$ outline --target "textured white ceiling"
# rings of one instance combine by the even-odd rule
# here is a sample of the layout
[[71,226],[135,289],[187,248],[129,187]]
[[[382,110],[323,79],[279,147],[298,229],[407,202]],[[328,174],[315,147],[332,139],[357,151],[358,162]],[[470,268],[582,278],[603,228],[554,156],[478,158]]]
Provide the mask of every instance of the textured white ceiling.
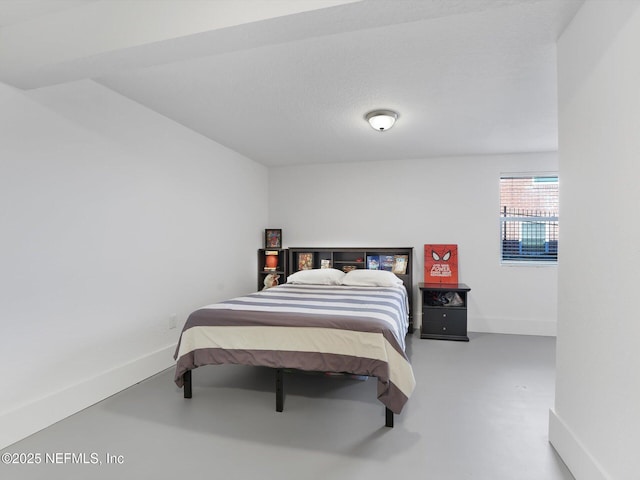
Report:
[[88,1],[94,0],[0,0],[0,28],[27,21],[55,12],[61,11],[68,8],[80,6]]
[[[0,34],[14,50],[0,65],[0,80],[25,90],[88,77],[200,133],[265,165],[277,165],[406,159],[448,155],[548,151],[557,149],[556,39],[582,4],[582,0],[456,0],[274,1],[259,0],[204,2],[193,1],[119,2],[109,1],[58,2],[64,9],[29,20],[5,22]],[[387,132],[375,132],[364,120],[365,113],[376,108],[395,109],[400,115],[395,127]],[[48,44],[22,46],[33,30],[55,32],[56,25],[67,25],[59,53]],[[149,23],[125,22],[124,14],[156,5],[145,17]],[[190,4],[199,21],[169,21]],[[84,41],[68,33],[70,22],[84,25]],[[88,39],[87,28],[103,29],[93,45]],[[246,11],[215,11],[222,6],[243,6]],[[119,19],[119,28],[105,28],[109,18]],[[111,18],[108,10],[124,6],[130,7]],[[0,27],[5,17],[0,1]],[[112,31],[113,38],[107,38],[103,31]],[[217,22],[207,24],[208,14]],[[84,17],[100,23],[92,26]],[[164,8],[165,19],[156,15]]]

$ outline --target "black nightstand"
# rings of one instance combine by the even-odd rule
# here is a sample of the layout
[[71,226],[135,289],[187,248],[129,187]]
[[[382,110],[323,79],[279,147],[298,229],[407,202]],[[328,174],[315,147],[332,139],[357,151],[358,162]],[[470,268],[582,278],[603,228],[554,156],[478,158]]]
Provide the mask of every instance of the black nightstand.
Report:
[[418,283],[421,292],[422,304],[422,322],[420,338],[425,339],[435,339],[465,341],[469,341],[467,334],[467,294],[471,289],[465,284],[446,284]]

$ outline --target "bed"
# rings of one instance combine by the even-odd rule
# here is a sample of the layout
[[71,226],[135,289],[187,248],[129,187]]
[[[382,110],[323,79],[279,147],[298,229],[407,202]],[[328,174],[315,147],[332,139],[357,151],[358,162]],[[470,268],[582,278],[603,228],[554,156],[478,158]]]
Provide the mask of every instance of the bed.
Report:
[[283,411],[283,369],[290,369],[317,372],[347,373],[377,378],[377,398],[385,407],[385,425],[393,427],[393,414],[400,413],[414,389],[415,381],[411,365],[405,351],[405,336],[407,332],[409,307],[406,288],[392,272],[357,270],[346,274],[335,269],[319,269],[297,272],[289,277],[286,284],[200,308],[190,315],[183,329],[175,354],[176,364],[174,383],[183,388],[185,398],[192,397],[191,370],[205,365],[232,364],[271,367],[275,370],[276,410]]

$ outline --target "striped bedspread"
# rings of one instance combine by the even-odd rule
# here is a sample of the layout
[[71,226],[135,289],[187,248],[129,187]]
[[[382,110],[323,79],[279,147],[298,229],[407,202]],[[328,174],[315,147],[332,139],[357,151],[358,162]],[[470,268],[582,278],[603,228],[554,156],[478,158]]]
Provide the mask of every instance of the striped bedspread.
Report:
[[236,364],[326,372],[340,372],[378,377],[378,399],[394,413],[400,413],[415,387],[414,375],[405,351],[404,340],[408,325],[408,309],[407,294],[404,287],[357,287],[284,284],[267,290],[200,308],[190,315],[183,330],[175,354],[176,364],[175,383],[182,388],[184,373],[200,366],[215,364]]

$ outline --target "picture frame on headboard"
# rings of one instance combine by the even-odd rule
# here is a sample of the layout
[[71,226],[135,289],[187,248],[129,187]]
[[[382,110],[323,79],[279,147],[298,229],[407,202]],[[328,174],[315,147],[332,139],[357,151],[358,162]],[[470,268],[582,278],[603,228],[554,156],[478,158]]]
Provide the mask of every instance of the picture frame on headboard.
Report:
[[314,256],[312,252],[299,252],[298,255],[298,270],[308,270],[314,268]]
[[265,229],[265,248],[278,248],[278,249],[282,248],[282,229]]
[[392,269],[392,272],[397,275],[405,275],[407,270],[408,255],[394,255],[394,261]]

